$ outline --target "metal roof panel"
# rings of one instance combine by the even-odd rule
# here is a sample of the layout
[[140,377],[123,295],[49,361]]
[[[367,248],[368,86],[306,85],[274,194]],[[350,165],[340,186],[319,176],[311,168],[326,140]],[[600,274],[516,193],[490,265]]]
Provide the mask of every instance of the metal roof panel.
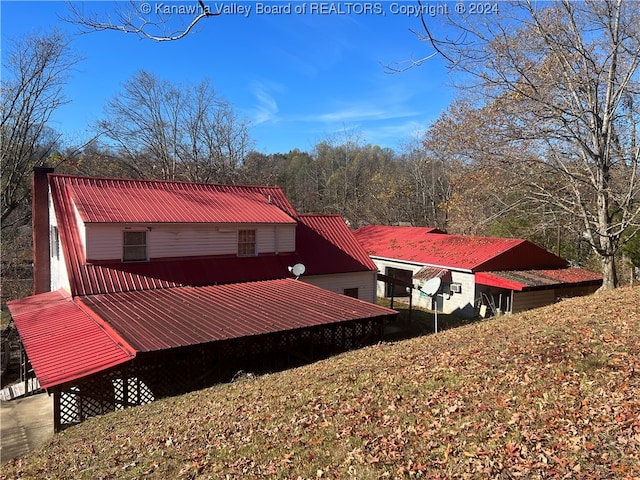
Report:
[[149,180],[114,179],[57,175],[52,175],[65,185],[84,223],[279,223],[290,224],[295,223],[294,216],[295,212],[279,187],[245,186],[225,185]]
[[296,329],[368,318],[396,315],[395,311],[381,306],[339,294],[293,279],[276,280],[201,287],[183,287],[87,296],[79,300],[110,324],[138,351],[152,351]]
[[20,335],[25,349],[41,386],[46,389],[71,381],[131,360],[135,355],[135,351],[121,338],[114,334],[97,319],[77,305],[65,291],[49,292],[8,302],[8,306]]
[[591,271],[576,267],[566,267],[568,268],[533,270],[478,272],[475,276],[476,283],[483,285],[512,289],[518,291],[529,290],[544,287],[591,285],[598,285],[602,283],[602,275]]
[[435,233],[430,228],[416,227],[392,227],[371,225],[357,230],[353,233],[369,255],[412,262],[427,265],[434,265],[475,271],[547,268],[561,268],[567,265],[566,261],[526,240],[520,239],[454,235]]
[[[347,264],[357,262],[360,266],[348,267],[352,270],[370,270],[377,271],[377,267],[347,225],[341,215],[319,214],[303,214],[298,217],[300,222],[298,226],[299,232],[298,249],[303,257],[310,261],[317,259],[325,270],[329,269],[331,274],[343,270]],[[333,251],[333,255],[319,255],[321,249]],[[310,232],[305,231],[305,227],[311,230]],[[330,266],[329,263],[336,263]]]

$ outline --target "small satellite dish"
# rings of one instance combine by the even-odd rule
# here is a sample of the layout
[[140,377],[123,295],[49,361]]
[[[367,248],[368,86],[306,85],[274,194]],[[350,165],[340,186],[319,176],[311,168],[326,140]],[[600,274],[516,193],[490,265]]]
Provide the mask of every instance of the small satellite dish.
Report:
[[289,266],[288,269],[296,278],[296,279],[305,273],[306,269],[305,265],[300,263],[298,263],[293,266]]
[[441,280],[438,276],[427,281],[421,289],[424,294],[428,296],[432,296],[437,292],[440,287],[441,283]]

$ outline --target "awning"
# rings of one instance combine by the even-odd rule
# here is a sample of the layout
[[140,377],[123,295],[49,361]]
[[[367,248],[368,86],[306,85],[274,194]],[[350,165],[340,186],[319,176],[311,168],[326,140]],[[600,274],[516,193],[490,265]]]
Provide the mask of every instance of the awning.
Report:
[[476,284],[518,291],[533,290],[547,288],[552,288],[576,286],[601,285],[603,275],[576,267],[568,267],[560,269],[540,270],[477,272],[475,275]]
[[42,387],[47,388],[66,383],[128,361],[141,352],[156,351],[238,338],[359,320],[385,318],[398,315],[395,310],[337,293],[294,279],[275,280],[201,287],[180,287],[85,296],[73,299],[63,291],[49,292],[8,303],[22,341]]
[[443,282],[447,283],[451,283],[451,272],[447,269],[443,269],[439,267],[425,266],[420,270],[413,275],[413,279],[427,281],[436,278],[440,278]]

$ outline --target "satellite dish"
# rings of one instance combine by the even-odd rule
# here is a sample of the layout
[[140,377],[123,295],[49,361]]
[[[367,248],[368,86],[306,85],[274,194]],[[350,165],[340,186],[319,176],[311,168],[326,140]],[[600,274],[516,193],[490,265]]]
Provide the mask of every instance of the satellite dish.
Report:
[[304,274],[306,270],[306,269],[305,265],[301,263],[298,263],[293,266],[289,266],[288,269],[293,275],[297,278]]
[[439,289],[441,284],[441,280],[438,276],[427,281],[421,289],[424,294],[428,296],[433,296]]

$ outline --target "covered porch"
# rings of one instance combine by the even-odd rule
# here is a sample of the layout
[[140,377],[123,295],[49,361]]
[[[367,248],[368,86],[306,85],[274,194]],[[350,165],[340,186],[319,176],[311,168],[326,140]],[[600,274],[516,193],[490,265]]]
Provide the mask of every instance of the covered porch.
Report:
[[65,292],[50,292],[11,302],[9,306],[36,376],[45,390],[54,396],[54,427],[57,432],[93,416],[230,381],[241,372],[263,373],[276,371],[321,359],[340,352],[376,342],[381,339],[385,323],[394,319],[398,313],[391,309],[332,292],[292,279],[200,287],[181,287],[70,298]]

